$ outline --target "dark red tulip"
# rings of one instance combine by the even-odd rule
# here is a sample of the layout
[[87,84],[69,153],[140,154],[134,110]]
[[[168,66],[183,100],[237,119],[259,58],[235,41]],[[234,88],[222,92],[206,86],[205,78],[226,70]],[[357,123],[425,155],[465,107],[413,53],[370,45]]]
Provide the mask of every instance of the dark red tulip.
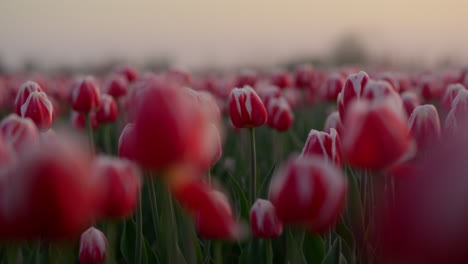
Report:
[[326,161],[331,162],[339,166],[343,165],[342,164],[341,149],[341,144],[339,136],[335,129],[331,128],[329,133],[319,131],[312,129],[309,133],[307,140],[302,151],[302,155],[315,155],[323,157]]
[[26,100],[21,107],[21,117],[26,118],[30,118],[36,125],[39,130],[44,131],[48,130],[51,127],[53,119],[53,111],[54,109],[52,104],[49,100],[47,96],[44,92],[31,92]]
[[283,231],[283,227],[282,222],[277,218],[276,211],[273,205],[270,201],[262,199],[257,199],[250,211],[250,224],[253,235],[258,238],[263,238],[270,239],[275,238],[281,235]]
[[268,120],[268,126],[279,131],[285,131],[289,129],[292,125],[294,120],[294,116],[292,111],[288,103],[284,97],[275,98],[275,97],[270,99],[267,108],[267,112],[269,117]]
[[127,80],[130,83],[134,82],[138,79],[139,75],[136,69],[132,67],[127,65],[128,66],[123,66],[116,69],[116,73],[123,75]]
[[340,118],[344,121],[347,109],[351,101],[358,99],[360,99],[364,92],[364,88],[369,80],[369,76],[364,72],[362,71],[356,74],[350,74],[347,78],[345,82],[342,90],[337,99],[339,114],[340,112]]
[[81,236],[80,241],[79,256],[79,260],[80,264],[97,264],[104,263],[107,254],[108,242],[104,234],[100,231],[93,227],[88,228]]
[[95,114],[96,116],[96,121],[102,124],[103,123],[111,123],[115,122],[118,118],[118,109],[117,104],[113,97],[107,94],[103,94],[102,97],[102,102],[100,106],[97,110]]
[[261,126],[267,122],[267,112],[263,103],[260,98],[254,90],[249,86],[245,86],[242,88],[234,88],[231,92],[229,99],[229,111],[232,122],[235,126],[239,128],[252,127],[257,127]]
[[98,86],[96,82],[92,76],[87,76],[78,81],[74,83],[71,89],[71,100],[72,108],[76,111],[87,113],[98,109],[101,104],[101,94]]
[[116,99],[126,95],[128,91],[129,87],[129,84],[125,76],[120,75],[116,74],[112,74],[106,81],[104,87],[104,92],[112,96]]
[[416,107],[410,117],[409,122],[410,129],[414,139],[415,139],[420,150],[425,149],[429,147],[440,139],[441,133],[441,128],[439,116],[436,108],[432,105],[423,105]]
[[411,91],[406,91],[401,94],[401,98],[403,103],[403,106],[408,117],[409,116],[410,116],[416,107],[420,105],[420,101],[418,96],[415,92]]
[[293,79],[291,75],[286,71],[281,71],[281,70],[273,73],[270,78],[271,78],[271,83],[276,86],[283,89],[286,88],[292,88],[294,84],[293,83]]
[[20,116],[21,116],[21,108],[22,106],[26,101],[29,96],[30,93],[35,92],[42,92],[42,90],[40,86],[35,82],[31,81],[28,81],[21,85],[21,86],[16,96],[15,104],[16,114]]
[[13,150],[18,151],[24,148],[32,148],[38,143],[39,139],[39,133],[36,126],[32,120],[28,118],[21,118],[14,114],[10,114],[0,122],[0,133],[3,137],[5,143]]
[[333,101],[337,99],[339,93],[341,92],[344,85],[344,81],[342,76],[338,73],[333,73],[329,75],[327,79],[323,84],[321,88],[321,97],[329,101]]

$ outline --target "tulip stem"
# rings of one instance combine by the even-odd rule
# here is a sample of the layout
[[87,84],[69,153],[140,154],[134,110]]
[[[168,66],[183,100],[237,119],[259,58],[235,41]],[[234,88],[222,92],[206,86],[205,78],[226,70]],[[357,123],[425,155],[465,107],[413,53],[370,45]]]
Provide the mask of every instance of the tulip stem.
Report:
[[266,253],[266,263],[268,264],[272,264],[273,262],[273,254],[272,243],[271,239],[267,239],[263,241],[265,241]]
[[111,138],[111,124],[107,124],[105,125],[104,126],[104,140],[106,151],[106,152],[108,155],[112,155]]
[[87,114],[86,119],[87,130],[89,143],[91,152],[94,153],[94,138],[92,125],[91,116],[91,112]]
[[214,250],[215,264],[221,264],[223,263],[222,250],[222,241],[215,241],[214,246]]
[[250,128],[250,152],[251,156],[250,163],[251,170],[250,181],[250,202],[252,205],[256,197],[256,186],[257,182],[256,175],[256,156],[255,137],[254,128]]
[[143,230],[142,229],[143,225],[142,218],[142,207],[141,194],[140,192],[139,197],[138,207],[136,215],[136,233],[135,254],[135,262],[133,262],[137,264],[141,263],[142,257],[142,245],[143,239],[142,235]]
[[158,237],[159,215],[157,200],[156,195],[156,190],[155,186],[156,182],[152,177],[154,176],[152,175],[150,175],[151,178],[149,182],[150,190],[150,201],[152,210],[153,220],[153,226],[156,237]]

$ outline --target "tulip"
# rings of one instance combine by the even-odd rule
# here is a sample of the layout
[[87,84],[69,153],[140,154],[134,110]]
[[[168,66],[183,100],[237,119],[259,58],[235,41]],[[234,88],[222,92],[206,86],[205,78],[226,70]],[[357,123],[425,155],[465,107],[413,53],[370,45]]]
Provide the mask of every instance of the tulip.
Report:
[[39,138],[39,134],[36,126],[32,120],[28,118],[21,118],[14,114],[10,114],[0,122],[0,133],[4,140],[7,145],[14,150],[18,151],[24,148],[29,148],[35,146],[38,142]]
[[451,109],[445,121],[444,128],[448,133],[452,133],[457,132],[462,129],[468,119],[468,90],[460,90],[454,100],[453,100]]
[[250,211],[250,224],[253,235],[258,238],[263,238],[270,239],[275,238],[281,235],[283,231],[283,226],[281,222],[278,218],[276,214],[275,209],[273,205],[270,201],[262,199],[257,199]]
[[316,78],[314,69],[309,65],[303,65],[298,68],[295,72],[295,86],[298,88],[306,88],[310,89],[315,90],[315,86]]
[[350,74],[345,81],[344,86],[337,99],[339,114],[340,112],[340,118],[344,121],[347,109],[351,101],[358,99],[363,95],[364,89],[369,80],[369,76],[365,72],[361,71],[356,74]]
[[299,90],[295,88],[290,88],[292,89],[287,89],[283,90],[282,94],[283,96],[286,100],[291,108],[294,109],[297,107],[304,101],[302,97],[303,97],[303,95],[300,90]]
[[282,94],[280,88],[269,83],[262,82],[258,82],[256,86],[256,91],[265,106],[268,106],[269,100],[272,98],[276,98],[281,97]]
[[343,153],[348,162],[353,165],[373,169],[383,169],[393,164],[403,157],[411,149],[412,143],[411,134],[408,125],[407,118],[401,105],[397,104],[394,98],[386,98],[386,99],[374,101],[361,100],[356,102],[351,105],[346,119],[344,122],[344,134],[342,138],[342,147]]
[[21,116],[21,108],[22,106],[26,101],[29,96],[30,93],[35,92],[42,92],[42,90],[40,86],[35,82],[31,81],[28,81],[21,85],[21,86],[17,94],[16,95],[15,105],[16,113],[17,115]]
[[118,117],[118,109],[117,104],[113,97],[109,95],[103,93],[102,98],[102,103],[95,113],[96,121],[102,124],[103,123],[112,123],[116,121]]
[[322,85],[321,90],[321,96],[326,100],[333,101],[337,99],[338,95],[342,90],[344,83],[344,81],[342,77],[339,73],[333,73],[328,76],[328,77],[324,84]]
[[236,78],[235,85],[237,87],[241,87],[248,86],[255,87],[258,78],[257,74],[253,71],[249,70],[242,70]]
[[293,79],[291,75],[286,71],[282,71],[280,70],[273,73],[270,78],[271,78],[271,83],[276,86],[282,89],[286,88],[290,88],[293,87]]
[[136,209],[138,203],[141,184],[140,179],[140,174],[137,168],[130,162],[126,160],[121,160],[103,156],[99,156],[94,162],[94,170],[101,182],[103,197],[103,202],[102,213],[104,217],[113,218],[125,218],[131,215]]
[[399,82],[400,91],[398,92],[403,93],[410,90],[411,83],[410,79],[406,76],[402,74],[400,74],[397,76],[398,84]]
[[93,77],[87,76],[78,81],[72,86],[71,95],[71,100],[72,108],[76,111],[88,113],[97,109],[101,104],[101,95],[97,84]]
[[424,100],[428,101],[430,100],[439,98],[443,92],[441,83],[434,76],[430,75],[424,75],[417,84],[416,89],[422,97]]
[[307,140],[302,151],[302,155],[309,155],[313,154],[321,156],[327,161],[332,162],[337,165],[341,166],[342,162],[341,153],[341,144],[339,136],[336,130],[332,128],[329,134],[325,132],[319,131],[312,129],[309,133]]
[[135,125],[132,123],[128,123],[124,128],[121,133],[118,143],[118,153],[119,157],[125,158],[127,159],[134,160],[135,159],[133,139],[134,139],[134,131]]
[[21,117],[26,118],[31,118],[36,125],[39,130],[44,131],[48,130],[51,127],[53,119],[53,106],[44,92],[31,92],[27,99],[21,107]]
[[279,131],[285,131],[289,129],[293,124],[294,116],[292,111],[288,103],[284,97],[280,97],[278,98],[271,98],[267,106],[267,110],[269,118],[268,119],[268,126]]
[[418,96],[415,92],[411,91],[406,91],[401,94],[401,98],[403,103],[403,106],[407,115],[407,116],[411,116],[412,113],[416,107],[420,105],[420,101]]
[[260,98],[254,90],[249,86],[245,86],[242,88],[234,88],[231,92],[229,99],[229,111],[232,122],[236,127],[241,128],[247,127],[252,128],[261,126],[266,123],[267,119],[267,113],[264,105]]
[[209,124],[209,132],[207,133],[210,141],[212,141],[212,144],[210,144],[211,151],[210,152],[212,153],[210,161],[210,168],[214,166],[220,159],[222,155],[222,150],[221,137],[217,127],[213,124]]
[[127,80],[125,76],[124,76],[116,74],[112,75],[107,79],[105,83],[104,90],[105,93],[110,95],[116,99],[126,95],[128,91],[129,87],[128,81]]
[[382,73],[378,78],[378,80],[380,80],[388,82],[394,90],[395,92],[399,93],[400,91],[400,84],[397,79],[393,74],[389,72],[384,72],[386,73]]
[[221,119],[221,113],[215,98],[214,97],[211,93],[204,91],[200,91],[198,92],[197,93],[197,99],[200,106],[206,109],[208,115],[210,120],[215,123],[220,121]]
[[104,262],[107,254],[108,242],[104,234],[100,231],[93,227],[88,228],[81,236],[80,241],[79,256],[79,260],[80,264],[99,264]]
[[[395,92],[395,91],[389,83],[385,81],[376,81],[371,80],[370,79],[364,88],[363,97],[364,98],[372,101],[387,100],[387,98],[390,98],[395,101],[395,105],[398,105],[398,107],[401,107],[403,103],[402,102],[401,98],[398,93]],[[342,119],[345,120],[347,119]]]
[[127,65],[128,66],[122,66],[116,69],[116,73],[121,75],[125,77],[129,83],[135,82],[138,79],[139,75],[136,69],[132,67]]
[[323,158],[316,156],[301,156],[297,158],[291,158],[283,168],[274,173],[270,186],[270,199],[275,208],[279,219],[285,224],[297,224],[305,227],[314,232],[324,232],[334,225],[343,211],[346,200],[347,192],[347,182],[346,178],[339,169],[329,162],[324,162]]
[[338,135],[342,135],[343,131],[343,125],[341,120],[340,115],[338,111],[333,111],[335,112],[330,113],[327,118],[325,122],[324,128],[324,132],[331,134],[331,128],[333,128],[337,131]]
[[432,105],[422,105],[415,108],[409,119],[409,124],[411,132],[417,144],[419,149],[425,149],[439,140],[441,135],[441,128],[439,116],[436,108]]
[[[84,113],[80,112],[72,111],[70,120],[73,127],[77,130],[85,130],[86,128],[86,117]],[[94,130],[98,130],[101,124],[97,121],[96,116],[96,112],[91,112],[90,115],[91,123],[93,131]]]
[[450,111],[452,107],[452,103],[457,95],[458,95],[459,91],[463,90],[467,90],[466,89],[463,85],[459,84],[451,84],[450,86],[449,84],[442,98],[442,102],[441,103],[445,111],[449,112]]

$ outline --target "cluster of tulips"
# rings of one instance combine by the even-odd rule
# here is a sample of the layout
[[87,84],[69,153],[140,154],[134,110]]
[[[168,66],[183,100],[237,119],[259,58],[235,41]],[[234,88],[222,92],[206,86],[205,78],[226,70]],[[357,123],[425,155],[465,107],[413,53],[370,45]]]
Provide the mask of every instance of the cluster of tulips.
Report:
[[270,72],[243,71],[235,74],[192,74],[179,70],[140,74],[132,67],[122,66],[105,76],[82,76],[10,75],[0,76],[0,100],[3,110],[0,125],[0,254],[5,263],[216,263],[459,263],[468,262],[468,229],[464,223],[468,210],[464,203],[468,197],[468,167],[464,164],[468,153],[468,90],[468,68],[420,72],[385,71],[375,68],[364,72],[352,67],[327,70],[319,70],[306,65],[292,71],[278,70]]

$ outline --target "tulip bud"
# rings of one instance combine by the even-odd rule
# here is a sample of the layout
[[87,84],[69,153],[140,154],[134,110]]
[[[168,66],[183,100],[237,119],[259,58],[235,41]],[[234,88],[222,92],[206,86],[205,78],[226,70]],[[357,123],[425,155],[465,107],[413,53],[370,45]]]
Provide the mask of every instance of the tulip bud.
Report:
[[399,93],[400,91],[400,85],[398,81],[395,76],[391,73],[390,72],[386,72],[382,74],[381,74],[378,79],[379,80],[385,81],[389,83],[392,88],[393,88],[395,92]]
[[0,133],[3,137],[6,144],[14,150],[18,151],[24,148],[29,148],[34,146],[38,143],[39,139],[39,134],[36,126],[32,120],[28,118],[21,118],[14,114],[10,114],[0,122]]
[[331,134],[331,128],[333,128],[337,131],[338,135],[342,135],[343,131],[343,125],[341,120],[340,115],[337,111],[333,111],[335,112],[330,113],[327,118],[325,122],[324,128],[324,132]]
[[416,107],[420,105],[420,101],[418,96],[415,92],[411,91],[406,91],[401,94],[401,98],[403,103],[403,106],[408,117],[409,116],[410,116]]
[[135,82],[138,79],[139,75],[136,69],[130,66],[123,66],[119,68],[116,71],[117,74],[120,74],[126,78],[129,83]]
[[443,91],[442,90],[442,85],[434,76],[430,75],[424,75],[417,84],[416,89],[422,97],[426,101],[438,98],[440,97]]
[[344,83],[344,81],[342,77],[339,73],[333,73],[328,76],[328,78],[322,86],[321,89],[321,96],[326,100],[333,101],[337,99],[338,95],[342,90]]
[[411,84],[411,83],[410,79],[406,76],[402,74],[399,74],[397,77],[398,82],[400,87],[400,93],[403,93],[410,90]]
[[350,107],[347,117],[344,123],[344,134],[342,140],[343,153],[348,162],[353,165],[373,169],[382,169],[391,165],[400,159],[410,150],[412,140],[406,116],[401,105],[397,104],[393,98],[388,98],[378,101],[371,101],[363,100],[354,102]]
[[460,84],[451,84],[450,86],[449,84],[442,98],[442,102],[441,103],[445,111],[449,112],[450,111],[452,107],[452,103],[457,95],[458,95],[458,92],[462,90],[466,90],[464,86]]
[[262,199],[257,199],[250,211],[250,224],[253,235],[258,238],[265,238],[270,239],[275,238],[281,235],[283,231],[283,226],[281,222],[278,218],[276,214],[275,209],[273,205],[270,201]]
[[339,136],[335,129],[331,129],[329,134],[325,132],[319,131],[312,129],[309,134],[306,142],[302,151],[302,155],[310,155],[315,154],[319,156],[322,156],[325,160],[341,166],[342,162],[341,155],[341,144]]
[[20,88],[16,96],[15,104],[16,114],[20,116],[21,116],[21,108],[22,106],[26,101],[29,96],[30,93],[35,92],[42,92],[42,90],[40,86],[35,82],[31,81],[26,81]]
[[[86,114],[85,114],[81,112],[72,111],[70,120],[73,127],[77,130],[85,130],[87,125],[87,123],[86,125],[87,119]],[[90,115],[92,129],[95,130],[95,131],[99,129],[100,125],[96,118],[96,112],[92,112],[88,114]]]
[[113,97],[109,95],[103,93],[102,98],[102,103],[95,113],[96,119],[96,121],[102,124],[103,123],[112,123],[116,121],[118,117],[118,109],[117,104]]
[[298,224],[306,227],[310,230],[316,232],[323,232],[335,224],[343,210],[346,201],[347,191],[347,180],[340,170],[330,163],[317,156],[302,156],[290,159],[284,167],[275,173],[270,185],[270,199],[275,207],[278,217],[285,224]]
[[53,106],[44,92],[31,92],[26,101],[21,107],[21,117],[26,118],[31,118],[34,122],[39,130],[43,131],[47,130],[51,127],[53,119]]
[[84,232],[81,236],[80,240],[79,259],[80,264],[99,264],[104,262],[106,258],[108,243],[106,238],[104,234],[100,231],[94,227],[90,227],[89,229]]
[[311,66],[307,65],[303,65],[298,68],[295,72],[295,86],[298,88],[306,88],[310,89],[315,90],[315,86],[316,78],[314,69]]
[[411,132],[413,136],[417,143],[419,149],[424,149],[435,143],[440,139],[441,133],[441,129],[439,116],[436,108],[432,105],[423,105],[416,107],[409,119],[409,124]]
[[453,101],[451,110],[447,116],[445,121],[444,128],[448,133],[461,132],[460,130],[464,128],[468,121],[468,90],[460,90],[457,95]]
[[119,157],[120,157],[128,159],[133,160],[135,159],[133,139],[134,139],[134,131],[135,125],[132,123],[127,123],[121,133],[118,143],[118,153]]
[[253,71],[249,70],[244,70],[240,72],[236,79],[235,84],[236,87],[241,87],[248,86],[255,87],[258,78],[257,74]]
[[289,88],[293,87],[293,81],[292,77],[288,72],[279,70],[281,71],[279,71],[274,72],[271,76],[271,83],[276,86],[283,89],[285,88]]
[[[389,83],[385,81],[376,81],[370,80],[368,82],[364,88],[363,97],[367,99],[372,101],[387,100],[387,98],[390,98],[395,101],[395,104],[399,106],[397,107],[402,107],[402,102],[401,98],[398,93],[395,92],[395,91]],[[345,120],[347,119],[342,119]]]
[[350,74],[347,78],[344,85],[343,89],[340,93],[337,100],[339,113],[342,120],[344,120],[347,109],[351,101],[358,99],[363,95],[364,89],[369,80],[369,76],[365,72],[361,71],[356,74]]
[[280,89],[276,86],[263,82],[258,82],[255,88],[257,93],[264,104],[266,106],[268,106],[269,100],[272,98],[276,98],[281,97],[282,94]]
[[271,98],[267,106],[267,110],[269,118],[268,119],[268,126],[279,131],[286,131],[292,126],[294,118],[293,113],[288,103],[284,97],[277,98]]
[[282,94],[283,96],[286,100],[291,108],[294,109],[300,105],[303,101],[303,95],[300,90],[299,90],[295,88],[290,88],[292,89],[287,89],[283,90]]
[[109,77],[106,81],[104,88],[105,93],[108,94],[117,99],[127,94],[129,87],[128,81],[127,80],[125,76],[114,74]]
[[87,113],[96,110],[101,104],[101,95],[97,84],[93,77],[88,76],[78,81],[72,86],[71,95],[71,100],[72,108],[77,111]]
[[234,88],[231,92],[229,99],[229,111],[232,122],[235,126],[239,128],[251,127],[257,127],[261,126],[267,122],[267,113],[264,104],[254,90],[249,86],[245,86],[242,88]]
[[103,198],[103,205],[102,210],[103,216],[110,218],[124,218],[130,216],[136,209],[138,202],[140,189],[141,185],[140,180],[140,174],[135,165],[126,160],[121,160],[104,156],[100,156],[95,160],[94,169],[101,182]]

